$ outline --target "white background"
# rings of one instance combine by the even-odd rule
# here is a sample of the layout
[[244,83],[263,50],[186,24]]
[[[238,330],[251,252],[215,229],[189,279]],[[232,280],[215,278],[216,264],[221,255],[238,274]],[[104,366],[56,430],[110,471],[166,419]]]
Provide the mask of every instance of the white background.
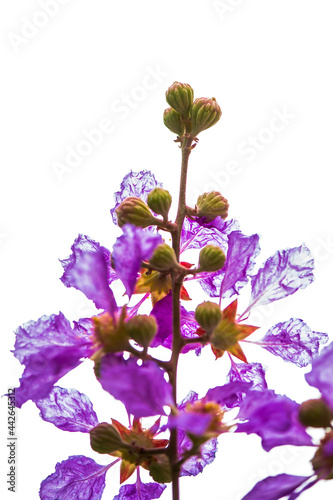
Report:
[[[331,333],[333,234],[331,221],[333,80],[332,65],[332,1],[283,0],[167,1],[62,0],[56,1],[57,11],[46,15],[42,0],[1,1],[1,199],[0,225],[2,365],[1,394],[17,384],[22,368],[9,352],[14,342],[13,332],[21,323],[60,311],[72,320],[95,312],[81,292],[65,288],[59,280],[62,272],[58,259],[66,257],[78,232],[88,235],[111,249],[118,232],[108,214],[122,178],[130,170],[150,169],[176,197],[179,173],[180,152],[162,121],[165,89],[176,80],[192,84],[196,97],[215,96],[223,111],[222,120],[212,129],[201,134],[199,143],[191,156],[187,201],[194,203],[199,192],[219,189],[230,202],[230,215],[238,219],[245,234],[260,233],[262,250],[259,264],[276,250],[307,243],[316,260],[316,281],[308,288],[253,315],[251,322],[264,326],[258,337],[276,322],[299,316],[315,330]],[[200,476],[181,480],[182,499],[208,497],[213,500],[239,500],[260,478],[283,472],[304,475],[312,471],[307,463],[311,450],[275,448],[268,454],[261,450],[259,437],[221,436],[218,457]],[[54,471],[55,463],[77,453],[92,456],[99,464],[109,462],[90,450],[88,436],[63,432],[40,420],[36,407],[29,402],[18,413],[18,480],[16,500],[37,499],[40,481]],[[317,394],[306,386],[302,371],[257,348],[247,348],[248,359],[269,365],[267,377],[270,387],[299,401]],[[190,354],[181,362],[181,397],[192,387],[203,395],[209,386],[221,385],[229,368],[227,358],[215,362],[208,348],[201,359]],[[114,416],[124,420],[122,406],[101,390],[91,373],[91,362],[87,362],[60,381],[60,385],[77,388],[90,396],[101,421]],[[107,119],[113,123],[112,132],[103,134],[101,144],[92,146],[88,155],[77,159],[77,167],[65,163],[69,148],[76,149],[85,136]],[[13,498],[6,489],[6,399],[1,399],[1,498]],[[332,485],[327,482],[304,494],[302,498],[332,498]],[[104,498],[112,499],[118,491],[118,470],[111,470]],[[192,310],[204,298],[199,288],[189,290],[194,300],[185,306]],[[278,113],[288,114],[285,123],[271,119]],[[249,292],[244,290],[239,304],[245,309]],[[249,153],[248,142],[255,140],[258,146]],[[67,167],[61,175],[59,162]]]

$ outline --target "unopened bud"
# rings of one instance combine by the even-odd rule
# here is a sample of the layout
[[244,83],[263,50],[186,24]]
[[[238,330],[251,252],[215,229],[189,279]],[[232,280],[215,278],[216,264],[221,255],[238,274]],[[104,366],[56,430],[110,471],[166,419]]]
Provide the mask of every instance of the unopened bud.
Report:
[[224,220],[228,215],[228,209],[229,207],[228,202],[218,191],[213,191],[199,196],[196,204],[197,214],[198,217],[205,217],[208,223],[213,220],[219,215]]
[[333,419],[333,414],[329,407],[326,404],[323,399],[312,399],[302,403],[299,410],[299,419],[301,423],[305,426],[317,428],[324,428],[329,427],[331,422]]
[[176,255],[173,249],[169,245],[165,244],[159,244],[156,248],[151,259],[149,260],[149,264],[154,268],[158,270],[165,271],[172,269],[177,263]]
[[220,270],[224,266],[226,257],[222,249],[217,246],[213,245],[207,245],[200,251],[199,258],[199,268],[201,272],[214,272]]
[[118,221],[120,227],[127,223],[144,228],[154,224],[155,220],[153,215],[144,201],[139,198],[135,197],[128,197],[120,204],[116,210]]
[[147,203],[150,209],[157,214],[162,215],[164,219],[167,219],[170,208],[172,201],[172,197],[168,191],[157,187],[152,191],[148,194]]
[[156,320],[154,316],[141,315],[137,315],[132,318],[126,322],[126,330],[129,336],[136,342],[144,348],[148,348],[150,344],[154,338],[157,332],[157,324]]
[[103,454],[109,454],[119,450],[122,448],[126,447],[126,445],[122,440],[120,434],[116,428],[116,427],[110,424],[104,422],[99,424],[90,431],[90,441],[92,449],[97,452]]
[[209,333],[215,328],[221,319],[222,313],[218,304],[208,301],[198,305],[195,311],[195,319],[204,330]]
[[164,112],[163,116],[163,120],[166,127],[172,132],[176,134],[181,137],[185,132],[185,126],[183,122],[180,114],[173,109],[171,108],[167,108]]
[[176,111],[184,118],[188,118],[190,110],[194,97],[194,93],[192,87],[188,84],[174,82],[168,89],[166,92],[166,99],[169,105]]
[[222,114],[221,110],[215,98],[197,98],[194,102],[190,112],[190,116],[192,125],[191,133],[192,137],[194,137],[204,130],[209,128],[218,122]]

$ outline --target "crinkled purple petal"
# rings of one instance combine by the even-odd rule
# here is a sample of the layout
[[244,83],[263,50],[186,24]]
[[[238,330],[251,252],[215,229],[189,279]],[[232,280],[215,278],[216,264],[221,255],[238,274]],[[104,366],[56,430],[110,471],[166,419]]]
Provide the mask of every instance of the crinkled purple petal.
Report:
[[312,386],[316,387],[321,393],[323,397],[333,411],[333,342],[326,347],[322,351],[319,356],[315,358],[312,362],[312,368],[311,372],[307,373],[305,377],[308,383]]
[[217,403],[222,407],[226,408],[233,408],[239,406],[240,396],[244,393],[248,393],[252,387],[252,383],[245,382],[241,381],[235,381],[222,386],[218,386],[214,388],[209,389],[204,399],[209,401],[213,401]]
[[67,389],[55,386],[46,399],[41,399],[36,402],[36,406],[39,408],[41,418],[46,421],[52,423],[62,430],[73,432],[83,432],[88,433],[94,427],[98,425],[98,419],[93,407],[92,403],[87,396],[74,389]]
[[[315,476],[313,480],[308,482],[304,485],[302,487],[298,492],[293,492],[288,498],[288,500],[296,500],[302,493],[316,484],[320,479],[319,477]],[[312,477],[311,475],[309,479]]]
[[130,224],[126,224],[122,227],[123,235],[117,238],[115,245],[113,247],[112,256],[114,260],[116,273],[123,283],[127,293],[130,298],[134,290],[135,286],[141,266],[141,261],[150,259],[156,247],[163,242],[161,236],[148,231],[144,231],[143,229]]
[[143,483],[140,481],[140,495],[139,497],[137,484],[130,484],[124,485],[120,487],[119,494],[115,496],[113,500],[151,500],[160,498],[162,494],[166,487],[167,486],[162,484],[156,483]]
[[41,500],[101,500],[105,484],[105,476],[108,466],[103,466],[96,463],[93,459],[80,455],[78,456],[71,456],[66,460],[60,463],[57,463],[55,472],[42,481],[39,494]]
[[99,380],[103,388],[113,396],[124,404],[128,412],[138,418],[159,415],[166,415],[163,406],[172,404],[172,386],[165,380],[163,370],[158,367],[154,362],[148,361],[139,366],[136,360],[132,358],[125,360],[120,356],[109,354],[102,358],[100,370],[101,375]]
[[60,378],[80,364],[82,358],[91,356],[93,349],[89,332],[83,329],[72,328],[69,322],[62,313],[58,315],[44,316],[36,322],[32,321],[17,329],[15,347],[13,352],[20,362],[26,366],[20,381],[20,386],[16,391],[16,404],[18,408],[29,399],[36,401],[47,396],[55,384]]
[[[158,331],[150,347],[155,347],[162,346],[171,349],[172,347],[172,295],[170,292],[168,295],[156,303],[151,312],[151,313],[156,319],[158,326]],[[199,327],[199,324],[195,321],[194,312],[189,312],[181,305],[181,332],[184,337],[188,338],[192,338],[196,336],[195,333]],[[189,344],[182,349],[182,354],[202,346],[199,341],[198,344]]]
[[73,287],[84,293],[86,297],[94,302],[97,308],[101,309],[114,311],[117,307],[113,293],[109,285],[111,281],[115,279],[115,275],[112,271],[110,253],[107,249],[87,236],[79,235],[72,246],[72,253],[67,259],[61,260],[64,270],[64,275],[59,279],[68,287]]
[[279,323],[272,327],[261,340],[257,343],[274,355],[280,356],[283,360],[291,362],[300,367],[306,367],[318,353],[321,344],[325,344],[328,340],[328,336],[326,333],[314,332],[310,328],[303,320],[296,318],[292,318],[285,322]]
[[[193,456],[182,465],[180,473],[180,476],[195,476],[202,472],[204,468],[208,465],[213,462],[216,456],[217,448],[217,439],[215,438],[209,441],[201,446],[201,456]],[[181,457],[184,452],[192,447],[192,442],[182,430],[179,430],[178,435],[178,448]]]
[[188,218],[185,218],[181,234],[180,252],[191,249],[200,249],[206,245],[211,244],[219,246],[226,250],[228,240],[228,236],[231,232],[239,229],[239,223],[233,219],[225,221],[220,217],[216,217],[212,222],[207,223],[200,219],[193,220]]
[[272,476],[268,477],[263,480],[258,482],[254,487],[242,500],[277,500],[290,494],[302,484],[309,479],[309,477],[289,475],[287,474],[280,474],[276,476]]
[[285,396],[275,394],[274,391],[268,389],[260,391],[249,391],[241,404],[238,418],[242,419],[247,419],[247,422],[239,424],[236,432],[254,433],[258,435],[262,438],[262,447],[266,452],[277,446],[288,444],[298,446],[312,446],[312,442],[311,438],[306,432],[298,418],[299,410],[299,405]]
[[265,262],[264,266],[260,269],[256,275],[251,278],[252,286],[251,305],[254,306],[264,305],[292,294],[298,290],[305,288],[313,282],[314,278],[313,272],[314,266],[314,261],[309,250],[304,243],[301,246],[285,250],[278,251]]
[[156,187],[163,187],[162,183],[156,181],[154,174],[147,170],[144,170],[139,172],[134,172],[132,171],[126,175],[123,179],[121,183],[120,190],[114,194],[115,206],[110,210],[112,218],[114,224],[118,225],[116,210],[121,203],[123,201],[128,197],[132,196],[140,198],[146,202],[148,194]]
[[[227,376],[227,383],[240,382],[244,382],[251,383],[251,390],[260,390],[267,389],[267,383],[265,377],[265,372],[263,366],[259,363],[239,363],[237,364],[233,362],[229,372]],[[245,393],[240,393],[237,397],[234,404],[235,406],[239,406],[241,402],[245,397]]]
[[224,267],[224,275],[221,287],[220,296],[223,298],[228,298],[235,294],[239,294],[239,290],[247,284],[249,275],[253,268],[255,263],[255,259],[260,251],[259,240],[259,236],[255,234],[251,236],[245,236],[239,231],[233,231],[228,238],[228,249],[226,259],[226,263]]

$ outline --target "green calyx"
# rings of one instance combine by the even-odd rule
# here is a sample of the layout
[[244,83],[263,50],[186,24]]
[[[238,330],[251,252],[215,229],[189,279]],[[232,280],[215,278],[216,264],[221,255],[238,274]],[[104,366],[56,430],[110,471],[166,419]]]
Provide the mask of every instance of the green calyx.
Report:
[[200,217],[205,217],[208,223],[213,220],[219,215],[224,220],[228,215],[228,211],[229,205],[227,200],[217,191],[213,191],[199,196],[196,204],[197,216]]
[[209,128],[218,122],[221,117],[222,112],[215,98],[197,98],[193,103],[190,113],[191,125],[192,125],[191,132],[191,136],[195,137],[201,132]]
[[181,137],[185,132],[185,126],[181,116],[178,112],[171,108],[166,108],[163,115],[163,120],[165,125],[170,131],[174,133],[178,136]]
[[178,265],[176,255],[173,249],[169,245],[165,244],[159,244],[156,248],[151,259],[149,260],[149,264],[154,268],[160,271],[166,271],[170,270]]
[[116,428],[116,427],[108,423],[104,422],[99,424],[90,431],[90,443],[93,450],[101,454],[109,454],[128,447],[128,445],[122,441],[120,434]]
[[174,82],[168,89],[166,92],[166,99],[168,104],[180,115],[186,120],[189,116],[194,96],[194,92],[192,88],[189,84]]
[[207,245],[200,251],[199,258],[199,268],[200,272],[214,272],[220,270],[224,266],[226,258],[224,253],[221,248],[214,245]]
[[208,334],[212,332],[217,325],[221,319],[222,313],[218,304],[208,301],[198,305],[195,311],[195,319],[199,324]]
[[169,460],[166,455],[156,455],[155,459],[150,463],[148,468],[150,475],[156,482],[161,483],[168,483],[172,481],[172,474]]
[[164,220],[167,220],[172,201],[172,197],[168,191],[161,188],[156,188],[148,194],[147,203],[149,208],[154,212],[160,215],[162,215]]
[[157,324],[156,320],[154,316],[141,315],[137,315],[132,318],[126,322],[125,326],[127,334],[136,342],[143,347],[147,349],[151,343],[155,336],[157,332]]
[[144,228],[155,224],[156,220],[145,202],[139,198],[135,197],[128,197],[122,202],[116,210],[118,221],[120,227],[127,223]]

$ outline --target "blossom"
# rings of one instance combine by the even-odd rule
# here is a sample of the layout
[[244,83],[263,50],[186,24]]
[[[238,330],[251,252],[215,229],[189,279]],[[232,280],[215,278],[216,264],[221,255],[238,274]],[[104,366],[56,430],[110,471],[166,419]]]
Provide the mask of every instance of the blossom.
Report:
[[322,351],[319,356],[312,361],[312,369],[309,373],[305,375],[306,381],[312,386],[316,387],[321,393],[324,399],[333,411],[333,342],[326,347]]
[[144,201],[147,201],[148,194],[156,187],[162,187],[162,183],[156,181],[154,174],[147,170],[143,170],[139,172],[134,172],[132,171],[125,176],[121,183],[120,190],[114,194],[115,206],[111,210],[111,214],[114,224],[118,225],[116,210],[121,203],[123,201],[128,197],[132,196],[140,198]]

